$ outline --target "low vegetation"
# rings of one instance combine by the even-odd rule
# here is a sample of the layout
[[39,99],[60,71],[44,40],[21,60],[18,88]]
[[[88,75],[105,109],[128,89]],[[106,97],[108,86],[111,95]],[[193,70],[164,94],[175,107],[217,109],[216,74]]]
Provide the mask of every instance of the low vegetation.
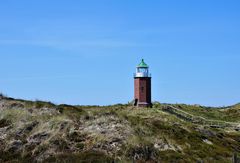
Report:
[[182,110],[194,115],[198,116],[202,116],[202,117],[214,120],[220,120],[232,122],[240,122],[240,104],[234,105],[234,106],[215,108],[217,107],[206,107],[198,105],[192,105],[180,104],[176,104],[172,106],[174,106]]
[[[38,101],[28,101],[9,98],[2,96],[0,99],[0,162],[102,162],[174,162],[196,162],[200,161],[209,162],[230,162],[234,153],[240,153],[240,132],[231,128],[219,128],[193,123],[163,109],[170,104],[155,103],[153,108],[137,108],[133,107],[129,104],[119,104],[111,106],[84,106],[56,105],[50,102]],[[209,119],[234,122],[239,123],[240,119],[238,115],[240,110],[239,105],[223,108],[210,108],[199,106],[193,106],[180,104],[170,105],[195,116],[200,116]]]

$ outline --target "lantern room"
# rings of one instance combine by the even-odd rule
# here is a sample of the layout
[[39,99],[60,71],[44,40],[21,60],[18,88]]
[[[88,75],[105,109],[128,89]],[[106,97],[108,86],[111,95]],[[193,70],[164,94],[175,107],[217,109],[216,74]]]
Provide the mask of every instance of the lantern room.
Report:
[[144,60],[143,58],[141,62],[136,68],[136,72],[134,76],[135,77],[150,77],[151,75],[149,73],[149,69],[148,65],[144,62]]

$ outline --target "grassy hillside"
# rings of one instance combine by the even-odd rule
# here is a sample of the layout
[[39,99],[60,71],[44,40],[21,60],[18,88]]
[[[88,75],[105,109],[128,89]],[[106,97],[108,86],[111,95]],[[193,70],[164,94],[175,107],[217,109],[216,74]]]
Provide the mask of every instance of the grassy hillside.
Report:
[[[143,108],[139,109],[128,105],[118,105],[102,107],[96,106],[81,106],[55,105],[49,102],[16,100],[10,98],[0,97],[0,162],[14,161],[17,162],[29,161],[58,162],[110,162],[114,161],[121,162],[130,162],[134,161],[141,162],[195,162],[199,161],[210,162],[230,162],[234,153],[240,153],[240,132],[233,128],[225,127],[218,128],[191,122],[183,117],[166,111],[166,104],[155,104],[153,108]],[[234,106],[227,108],[207,108],[199,106],[179,105],[171,105],[186,112],[209,119],[239,122],[239,105]]]
[[202,117],[210,119],[227,121],[234,122],[240,122],[240,104],[238,104],[233,106],[217,108],[215,107],[207,107],[195,105],[175,104],[177,105],[172,105],[187,112],[197,116],[202,116]]

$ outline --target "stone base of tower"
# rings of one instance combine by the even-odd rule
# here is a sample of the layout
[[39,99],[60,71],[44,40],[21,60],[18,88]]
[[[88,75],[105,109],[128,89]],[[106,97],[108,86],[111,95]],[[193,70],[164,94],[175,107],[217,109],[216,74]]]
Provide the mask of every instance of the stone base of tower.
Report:
[[137,107],[152,107],[152,104],[150,103],[151,104],[147,103],[142,102],[144,103],[139,102],[137,105]]
[[135,103],[133,105],[137,107],[150,107],[151,108],[152,107],[152,103],[141,102],[137,102],[137,100],[135,100]]

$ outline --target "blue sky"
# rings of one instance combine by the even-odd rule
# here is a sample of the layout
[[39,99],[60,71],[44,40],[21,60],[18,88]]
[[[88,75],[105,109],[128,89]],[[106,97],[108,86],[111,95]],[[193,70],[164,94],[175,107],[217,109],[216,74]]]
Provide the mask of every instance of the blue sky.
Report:
[[34,100],[36,99],[52,101],[56,103],[81,104],[96,104],[103,105],[119,103],[125,103],[133,99],[133,74],[136,66],[143,57],[149,65],[152,75],[153,101],[172,103],[198,104],[216,106],[230,105],[240,102],[240,77],[239,73],[240,67],[240,0],[156,0],[84,0],[43,0],[39,1],[27,0],[9,0],[0,2],[0,91],[12,97]]

